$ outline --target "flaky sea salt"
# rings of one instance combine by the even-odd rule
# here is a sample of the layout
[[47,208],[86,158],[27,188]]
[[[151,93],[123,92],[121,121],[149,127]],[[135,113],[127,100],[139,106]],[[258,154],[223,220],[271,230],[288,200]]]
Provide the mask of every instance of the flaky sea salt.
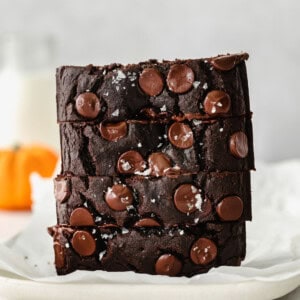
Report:
[[160,108],[161,112],[165,112],[167,109],[165,104]]
[[194,81],[193,83],[193,87],[196,89],[200,84],[200,81]]
[[117,70],[117,75],[116,80],[119,81],[126,78],[126,76],[122,70]]
[[126,234],[130,231],[128,229],[123,227],[122,230],[122,234]]
[[201,124],[202,122],[202,120],[198,120],[194,119],[193,122],[195,126],[197,126]]
[[114,116],[119,116],[119,109],[115,109],[117,110],[113,111],[111,115]]
[[146,169],[146,170],[142,172],[138,171],[134,172],[134,174],[142,176],[149,176],[151,173],[151,169],[150,168]]
[[111,239],[115,236],[112,234],[101,234],[101,238],[104,239]]
[[195,207],[200,211],[202,211],[202,198],[200,194],[196,194],[195,196],[196,200]]
[[99,253],[99,261],[101,261],[103,257],[106,253],[106,250],[105,250]]
[[192,193],[195,194],[198,192],[198,189],[194,186],[192,184],[191,189]]
[[126,208],[127,212],[128,211],[135,208],[134,207],[133,205],[128,205]]
[[96,222],[100,222],[102,219],[102,217],[98,216],[96,216],[95,221]]
[[122,169],[125,171],[126,171],[130,170],[132,166],[131,165],[129,162],[122,159],[121,161],[120,159]]

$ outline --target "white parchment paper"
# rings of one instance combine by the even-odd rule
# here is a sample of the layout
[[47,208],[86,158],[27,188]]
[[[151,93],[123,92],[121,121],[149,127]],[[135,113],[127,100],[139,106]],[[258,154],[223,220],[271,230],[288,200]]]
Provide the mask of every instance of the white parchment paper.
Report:
[[175,284],[225,283],[240,282],[252,280],[267,281],[279,281],[300,276],[300,161],[289,161],[275,164],[257,163],[258,172],[253,173],[252,179],[253,199],[253,222],[247,222],[247,256],[241,267],[221,267],[212,269],[209,273],[195,276],[191,278],[172,278],[161,276],[155,276],[125,272],[112,273],[101,271],[90,272],[86,271],[78,271],[65,276],[57,276],[53,264],[54,258],[51,238],[48,234],[46,228],[56,223],[55,208],[55,201],[53,195],[53,180],[45,180],[34,174],[31,179],[34,187],[34,213],[30,225],[22,232],[7,242],[0,244],[0,270],[24,278],[36,281],[62,283],[68,282],[109,283],[142,283]]

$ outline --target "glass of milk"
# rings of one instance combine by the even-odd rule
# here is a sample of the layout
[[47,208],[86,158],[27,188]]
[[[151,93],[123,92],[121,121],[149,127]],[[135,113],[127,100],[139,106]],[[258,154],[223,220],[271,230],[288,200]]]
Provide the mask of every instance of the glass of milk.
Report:
[[41,144],[49,146],[56,150],[59,148],[59,143],[58,130],[56,122],[55,81],[55,69],[54,64],[55,44],[53,38],[48,36],[21,35],[15,34],[7,34],[0,37],[0,96],[1,109],[0,126],[0,147],[12,147],[16,145],[29,144]]

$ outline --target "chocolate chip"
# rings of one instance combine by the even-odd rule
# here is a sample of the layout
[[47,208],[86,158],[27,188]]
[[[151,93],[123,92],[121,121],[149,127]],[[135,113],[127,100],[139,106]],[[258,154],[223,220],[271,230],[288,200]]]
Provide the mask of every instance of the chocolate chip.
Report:
[[160,224],[155,220],[151,218],[145,218],[141,219],[134,224],[134,227],[160,227]]
[[89,119],[93,119],[97,117],[100,111],[100,101],[98,97],[93,93],[89,92],[87,92],[79,95],[76,100],[76,109],[78,113],[78,114]]
[[118,225],[110,223],[106,223],[108,224],[103,224],[98,227],[102,228],[106,228],[105,229],[107,228],[112,229],[117,229],[120,227]]
[[206,113],[212,116],[222,115],[228,113],[231,107],[231,100],[228,94],[220,90],[215,90],[208,93],[204,101],[204,109]]
[[54,182],[54,192],[55,198],[58,202],[62,203],[66,201],[69,198],[70,194],[70,190],[69,183],[67,179],[55,179]]
[[147,94],[151,96],[155,96],[159,95],[162,91],[164,86],[164,81],[161,74],[157,69],[153,68],[147,68],[142,71],[142,72],[139,78],[139,85],[142,90]]
[[137,172],[141,172],[146,168],[146,164],[142,156],[141,156],[139,152],[132,150],[131,150],[122,154],[119,158],[117,164],[117,168],[120,173],[129,174],[131,174]]
[[176,166],[171,168],[170,168],[166,170],[165,169],[164,175],[170,178],[179,178],[177,177],[181,174],[181,170],[180,167]]
[[127,135],[127,123],[125,122],[111,123],[101,122],[99,128],[100,133],[102,137],[103,138],[109,141],[117,141]]
[[192,246],[190,251],[190,255],[191,259],[195,264],[206,265],[213,261],[216,258],[217,254],[217,248],[214,242],[206,238],[199,238]]
[[170,127],[168,131],[168,137],[171,143],[175,146],[182,149],[186,149],[192,147],[194,142],[193,132],[192,131],[189,125],[179,122],[174,122]]
[[192,69],[186,65],[184,64],[174,64],[176,65],[172,65],[169,71],[167,78],[167,84],[170,90],[171,91],[175,93],[184,93],[188,91],[193,85],[194,79],[194,73]]
[[222,220],[225,221],[234,221],[238,220],[241,216],[243,211],[243,202],[240,197],[236,196],[230,196],[223,198],[218,204],[216,208],[217,213]]
[[120,184],[116,184],[109,188],[105,195],[105,198],[106,202],[110,208],[117,211],[121,211],[126,210],[127,206],[131,205],[133,201],[133,196],[131,191],[126,185]]
[[174,196],[174,203],[176,207],[180,212],[187,213],[191,213],[197,210],[197,209],[201,210],[202,202],[202,198],[200,192],[200,190],[196,187],[190,184],[181,184],[176,190]]
[[151,175],[156,177],[163,176],[168,169],[171,168],[171,162],[168,156],[160,152],[156,152],[158,153],[153,153],[148,157],[148,161],[149,167],[151,171]]
[[91,226],[95,225],[94,220],[91,214],[87,208],[79,207],[72,211],[70,218],[70,225],[73,226]]
[[214,58],[211,62],[211,63],[213,66],[215,68],[222,71],[226,71],[230,70],[243,60],[247,60],[249,57],[250,56],[246,53],[242,53],[244,54],[236,55],[237,54],[231,55],[225,55]]
[[154,119],[158,117],[158,113],[156,112],[154,108],[143,108],[141,111],[141,115],[145,117],[146,119],[150,118],[148,119]]
[[56,242],[54,242],[54,246],[55,260],[55,264],[56,268],[63,268],[65,265],[65,253],[64,248],[60,243]]
[[94,239],[90,233],[86,231],[80,230],[81,231],[76,231],[73,236],[71,242],[74,249],[79,255],[84,256],[89,256],[93,254],[96,250],[96,243]]
[[158,258],[156,262],[155,267],[156,274],[161,275],[175,276],[179,274],[181,271],[182,267],[182,263],[178,258],[171,254],[163,254]]
[[245,133],[240,131],[233,134],[230,138],[230,144],[229,142],[230,151],[235,157],[240,158],[245,158],[248,154],[248,139]]

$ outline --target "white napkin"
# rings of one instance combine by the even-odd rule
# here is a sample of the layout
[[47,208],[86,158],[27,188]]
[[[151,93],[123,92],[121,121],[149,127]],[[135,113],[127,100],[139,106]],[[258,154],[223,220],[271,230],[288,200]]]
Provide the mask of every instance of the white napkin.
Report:
[[300,277],[300,161],[289,161],[275,164],[257,163],[257,171],[252,176],[253,202],[253,222],[247,222],[247,256],[241,267],[221,267],[212,269],[208,273],[195,276],[191,278],[173,278],[161,276],[155,276],[125,272],[112,273],[101,271],[90,272],[86,271],[78,271],[65,276],[57,276],[53,264],[54,259],[53,255],[52,240],[45,228],[56,223],[55,208],[55,201],[53,195],[53,180],[45,180],[34,174],[31,179],[33,184],[34,211],[31,223],[24,231],[7,242],[0,244],[0,270],[28,279],[41,282],[53,282],[62,283],[66,282],[129,283],[186,284],[242,282],[252,280],[267,281],[271,282]]

